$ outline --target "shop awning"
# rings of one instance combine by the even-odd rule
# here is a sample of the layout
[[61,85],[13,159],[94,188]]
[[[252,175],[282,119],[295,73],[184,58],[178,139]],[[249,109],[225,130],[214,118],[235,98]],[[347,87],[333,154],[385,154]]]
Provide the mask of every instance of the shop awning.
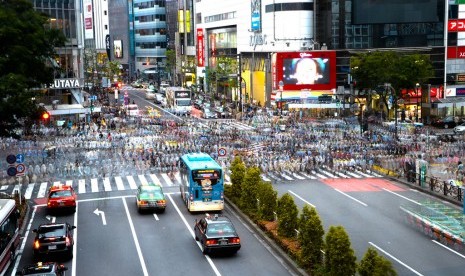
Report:
[[[49,105],[45,106],[46,110],[53,116],[60,115],[84,114],[91,113],[90,108],[88,107],[84,107],[83,105],[79,104],[64,104],[60,105],[56,105],[54,109],[52,105]],[[97,106],[95,106],[92,112],[97,113],[97,112],[101,112],[101,107]]]

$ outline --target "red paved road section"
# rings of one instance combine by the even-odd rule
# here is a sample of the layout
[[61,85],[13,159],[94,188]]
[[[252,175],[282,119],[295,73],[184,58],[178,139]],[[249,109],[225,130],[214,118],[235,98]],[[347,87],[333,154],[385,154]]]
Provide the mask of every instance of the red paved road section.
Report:
[[358,178],[349,178],[345,179],[326,179],[321,181],[330,186],[343,192],[361,192],[365,191],[369,192],[378,191],[382,191],[383,188],[392,191],[406,191],[402,188],[393,184],[389,181],[384,179],[372,178],[356,179]]

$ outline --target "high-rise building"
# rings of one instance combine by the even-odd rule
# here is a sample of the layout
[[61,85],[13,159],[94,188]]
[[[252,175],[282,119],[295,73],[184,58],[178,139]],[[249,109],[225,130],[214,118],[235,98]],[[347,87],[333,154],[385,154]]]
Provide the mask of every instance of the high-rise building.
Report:
[[133,21],[129,24],[133,24],[134,32],[134,37],[135,67],[138,77],[145,77],[154,80],[160,76],[159,73],[164,71],[164,67],[166,54],[167,44],[166,5],[166,0],[156,0],[152,1],[138,0],[133,0]]

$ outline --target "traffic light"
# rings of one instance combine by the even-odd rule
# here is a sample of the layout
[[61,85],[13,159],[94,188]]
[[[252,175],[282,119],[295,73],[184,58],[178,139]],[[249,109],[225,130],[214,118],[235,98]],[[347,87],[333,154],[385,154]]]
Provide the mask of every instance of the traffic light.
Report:
[[50,119],[50,115],[49,112],[45,111],[43,112],[41,118],[42,116],[42,120],[47,121]]

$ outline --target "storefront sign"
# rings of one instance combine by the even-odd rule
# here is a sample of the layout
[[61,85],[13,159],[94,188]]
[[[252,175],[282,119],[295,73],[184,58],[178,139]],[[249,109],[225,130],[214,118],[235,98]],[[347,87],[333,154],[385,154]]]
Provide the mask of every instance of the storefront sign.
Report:
[[456,88],[456,96],[465,96],[465,88]]
[[447,49],[447,58],[450,59],[464,59],[465,57],[465,46],[449,46]]
[[457,74],[457,82],[461,82],[461,83],[465,82],[465,74]]
[[266,45],[267,43],[267,36],[266,34],[264,35],[260,33],[255,33],[257,34],[250,35],[250,39],[249,44],[250,46],[255,47],[258,45]]
[[205,65],[204,63],[205,59],[204,52],[205,54],[204,39],[204,33],[202,28],[198,28],[197,31],[197,66],[200,67],[204,67]]
[[260,32],[261,30],[261,0],[252,0],[251,3],[251,31],[256,32]]
[[81,84],[83,83],[82,80],[74,78],[72,79],[55,79],[53,84],[50,85],[50,88],[55,89],[60,89],[77,88],[81,88],[82,86]]
[[458,32],[465,31],[465,19],[449,19],[448,24],[448,31],[451,32]]

